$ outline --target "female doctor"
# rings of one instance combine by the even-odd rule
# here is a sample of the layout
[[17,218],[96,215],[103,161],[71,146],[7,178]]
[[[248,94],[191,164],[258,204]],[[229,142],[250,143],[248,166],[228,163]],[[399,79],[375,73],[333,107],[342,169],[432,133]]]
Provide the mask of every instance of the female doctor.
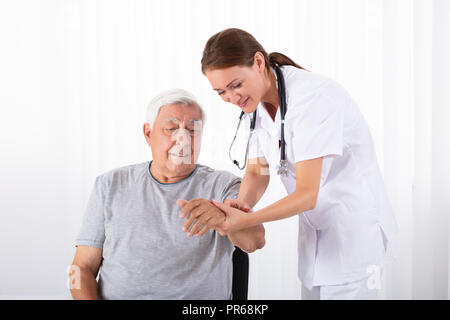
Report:
[[[238,198],[233,207],[214,202],[226,215],[226,220],[214,228],[223,235],[263,223],[299,215],[298,252],[298,275],[302,284],[302,299],[375,299],[380,279],[381,270],[386,259],[387,244],[393,245],[396,232],[396,223],[388,200],[368,127],[357,105],[343,88],[331,79],[309,72],[281,53],[268,54],[252,35],[240,29],[226,29],[214,35],[207,41],[201,62],[203,72],[216,92],[223,100],[239,107],[246,115],[247,125],[253,128],[248,147],[248,159]],[[254,207],[264,193],[269,183],[269,167],[278,173],[287,191],[287,196],[268,206],[252,213],[246,213],[235,207]]]

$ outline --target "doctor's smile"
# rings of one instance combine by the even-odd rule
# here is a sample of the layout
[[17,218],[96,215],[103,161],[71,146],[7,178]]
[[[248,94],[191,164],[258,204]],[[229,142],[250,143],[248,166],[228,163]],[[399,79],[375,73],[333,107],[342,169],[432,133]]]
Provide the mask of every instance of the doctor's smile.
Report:
[[238,106],[241,108],[245,108],[246,107],[248,102],[250,98],[247,98],[243,103],[239,103]]

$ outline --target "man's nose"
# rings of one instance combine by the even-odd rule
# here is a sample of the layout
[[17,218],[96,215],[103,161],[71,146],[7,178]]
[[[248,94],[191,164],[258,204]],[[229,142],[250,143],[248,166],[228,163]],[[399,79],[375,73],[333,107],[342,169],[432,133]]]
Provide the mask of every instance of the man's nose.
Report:
[[188,130],[181,128],[176,131],[174,139],[175,140],[177,144],[185,145],[190,143],[190,136]]

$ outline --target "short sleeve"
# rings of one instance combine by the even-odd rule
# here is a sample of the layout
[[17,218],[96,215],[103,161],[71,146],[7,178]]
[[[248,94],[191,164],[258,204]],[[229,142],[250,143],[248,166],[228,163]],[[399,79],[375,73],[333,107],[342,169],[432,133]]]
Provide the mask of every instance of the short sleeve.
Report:
[[229,198],[236,199],[238,198],[240,188],[241,184],[241,179],[237,177],[235,177],[226,185],[223,192],[222,193],[220,201],[222,202]]
[[[265,156],[264,155],[259,145],[259,139],[258,128],[256,128],[253,132],[250,138],[248,148],[248,159],[254,159]],[[250,128],[250,117],[246,117],[246,124],[247,128]]]
[[253,133],[249,143],[248,159],[253,159],[263,157],[264,155],[259,145],[259,141],[257,133],[257,130],[255,130],[254,133]]
[[341,156],[343,149],[343,124],[342,105],[332,99],[324,93],[322,93],[309,103],[309,104],[302,112],[297,114],[291,119],[293,135],[292,136],[292,143],[294,152],[295,162],[329,156]]
[[93,189],[91,193],[83,219],[81,229],[75,241],[75,246],[84,245],[99,248],[103,248],[103,244],[105,239],[104,216],[104,207],[105,199],[101,177],[97,177]]

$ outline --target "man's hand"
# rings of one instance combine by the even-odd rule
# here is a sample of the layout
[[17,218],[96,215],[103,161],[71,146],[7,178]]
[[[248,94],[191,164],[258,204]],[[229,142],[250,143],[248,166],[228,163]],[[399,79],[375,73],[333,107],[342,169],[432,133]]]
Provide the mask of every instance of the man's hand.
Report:
[[[203,236],[208,231],[215,226],[225,221],[225,213],[209,201],[208,200],[199,198],[189,201],[182,199],[177,200],[177,204],[182,210],[180,214],[180,218],[187,218],[183,225],[182,229],[184,232],[188,232],[188,236],[191,237],[195,234],[199,237]],[[220,231],[219,234],[224,235]]]

